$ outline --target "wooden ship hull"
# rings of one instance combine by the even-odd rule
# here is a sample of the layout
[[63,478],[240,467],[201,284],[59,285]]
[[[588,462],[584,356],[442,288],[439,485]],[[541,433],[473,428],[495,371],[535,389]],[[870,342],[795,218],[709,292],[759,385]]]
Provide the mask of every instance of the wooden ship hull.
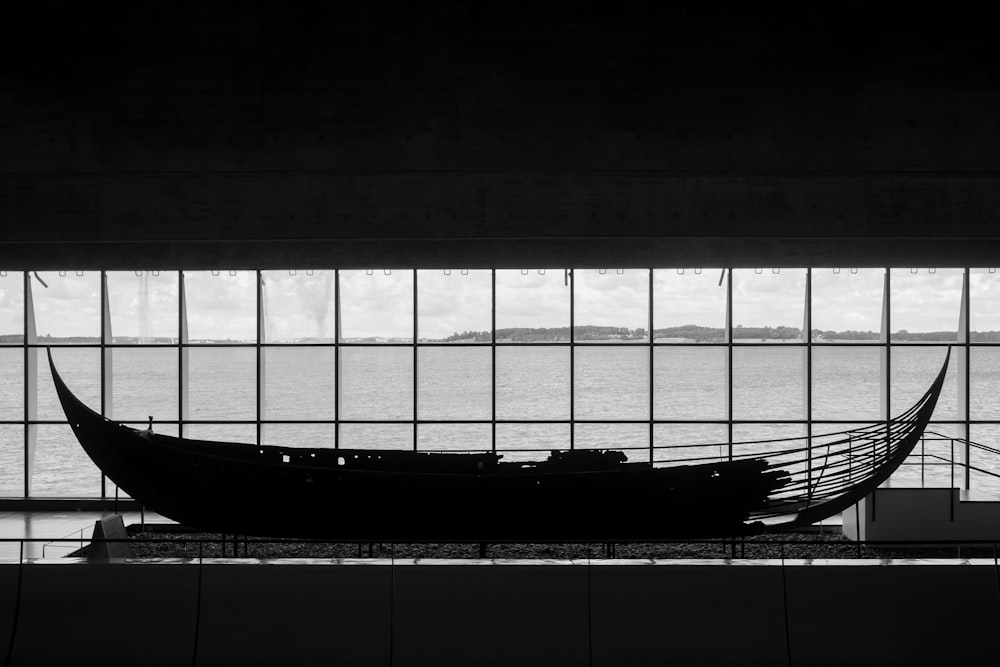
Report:
[[[807,481],[782,468],[786,461],[795,469],[805,460],[811,465],[812,448],[786,448],[768,456],[754,455],[707,461],[702,455],[674,464],[628,463],[620,450],[580,450],[553,452],[546,461],[506,463],[495,453],[429,453],[409,451],[266,446],[176,438],[126,426],[95,413],[71,393],[48,354],[55,387],[67,418],[82,447],[107,477],[146,508],[183,524],[208,531],[245,535],[375,541],[429,540],[434,541],[603,541],[734,536],[755,533],[774,525],[795,526],[841,511],[883,481],[904,460],[925,429],[941,386],[948,360],[930,391],[901,420],[878,424],[870,450],[857,465],[849,459],[850,483],[839,483],[843,477],[827,446],[825,467],[809,466]],[[857,442],[850,442],[852,460]]]

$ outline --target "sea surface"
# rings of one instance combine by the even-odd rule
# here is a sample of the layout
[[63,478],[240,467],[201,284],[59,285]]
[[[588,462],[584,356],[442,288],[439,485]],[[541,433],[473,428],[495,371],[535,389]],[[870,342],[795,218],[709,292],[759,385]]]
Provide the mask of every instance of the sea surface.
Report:
[[[572,438],[575,447],[624,448],[630,460],[650,460],[650,418],[670,421],[652,427],[655,461],[670,461],[679,455],[671,446],[728,442],[727,424],[695,422],[727,419],[727,349],[713,346],[657,346],[651,369],[648,344],[625,344],[575,348],[572,398],[569,348],[545,346],[496,346],[496,447],[509,460],[545,456],[545,450],[570,447],[570,424],[558,420],[636,420],[642,423],[577,423]],[[387,420],[398,424],[341,423],[340,447],[413,448],[414,410],[422,422],[415,431],[419,450],[490,450],[494,433],[490,421],[493,411],[491,348],[442,345],[419,347],[415,365],[412,347],[343,347],[339,372],[334,348],[264,347],[260,379],[263,395],[260,418],[277,422],[352,420],[356,422]],[[873,346],[812,346],[811,393],[804,380],[808,352],[802,346],[736,346],[733,353],[733,418],[733,437],[735,441],[806,436],[805,425],[755,422],[805,419],[808,400],[812,402],[813,436],[884,419],[879,379],[881,350]],[[256,348],[204,347],[186,349],[190,393],[183,415],[185,436],[256,443],[257,420]],[[116,420],[145,424],[152,415],[156,431],[176,435],[183,410],[178,399],[179,353],[177,348],[112,348],[105,414]],[[65,424],[37,424],[32,496],[99,496],[100,475]],[[971,420],[996,420],[997,424],[971,425],[971,439],[996,447],[1000,439],[1000,348],[977,348],[972,351],[969,399]],[[928,389],[945,357],[946,346],[898,346],[891,350],[890,408],[893,415],[906,409]],[[55,348],[53,358],[72,391],[93,408],[102,410],[100,349]],[[0,347],[0,422],[24,420],[24,349]],[[20,496],[23,492],[24,425],[0,424],[0,497]],[[262,444],[335,447],[337,431],[333,423],[265,423],[260,430]],[[959,420],[960,354],[953,354],[947,382],[934,415],[935,421]],[[38,354],[38,420],[63,421],[42,349]],[[921,473],[928,486],[951,483],[951,465],[926,466]],[[914,457],[896,476],[893,483],[920,484],[920,458]],[[928,439],[922,451],[951,460],[951,441]],[[971,486],[1000,495],[1000,479],[976,472]],[[1000,457],[973,449],[972,464],[1000,472]],[[960,425],[942,423],[928,429],[946,436],[962,435]],[[705,449],[722,454],[725,446]]]

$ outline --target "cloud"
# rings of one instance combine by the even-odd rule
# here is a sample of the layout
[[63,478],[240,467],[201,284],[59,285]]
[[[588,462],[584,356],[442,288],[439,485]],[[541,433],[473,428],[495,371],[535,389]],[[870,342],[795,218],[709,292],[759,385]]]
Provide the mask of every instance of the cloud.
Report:
[[648,270],[625,270],[621,275],[614,270],[609,270],[602,275],[599,270],[574,270],[574,295],[576,300],[574,316],[576,326],[592,325],[601,326],[612,326],[649,329],[648,317],[649,279]]
[[498,270],[496,278],[497,298],[496,315],[498,328],[556,328],[569,326],[570,312],[569,288],[565,283],[565,277],[563,269],[546,269],[544,274],[539,274],[537,270],[530,270],[525,274],[518,270]]
[[236,271],[234,275],[227,271],[221,271],[215,276],[210,271],[185,272],[185,295],[187,306],[188,333],[191,340],[209,339],[214,340],[232,340],[255,341],[257,337],[256,321],[257,315],[256,273],[251,271]]
[[145,336],[177,338],[178,334],[178,273],[164,271],[155,276],[149,271],[138,277],[133,270],[107,273],[112,335],[117,336],[141,336],[145,327]]
[[265,331],[268,341],[285,341],[299,338],[336,339],[335,291],[334,271],[297,271],[294,276],[286,271],[263,271]]
[[340,271],[341,295],[342,335],[346,338],[379,336],[397,338],[412,338],[413,330],[412,292],[413,288],[412,271],[396,270],[387,275],[381,270],[374,270],[370,276],[364,271]]
[[[413,272],[409,270],[376,271],[370,276],[364,271],[340,271],[344,335],[350,337],[380,336],[410,338],[413,324]],[[256,340],[256,273],[251,271],[227,272],[185,271],[190,336],[196,338]],[[300,269],[294,277],[283,271],[265,271],[265,308],[272,337],[334,337],[333,271],[316,271],[310,276]],[[457,331],[490,329],[490,272],[473,270],[465,277],[455,268],[448,277],[440,270],[420,270],[420,337],[441,338]],[[915,275],[905,268],[892,270],[892,331],[955,330],[959,322],[962,269],[921,270]],[[812,273],[814,328],[876,330],[881,326],[883,269],[842,270],[836,274],[829,268],[815,268]],[[96,336],[100,333],[100,273],[39,272],[48,288],[31,279],[38,334]],[[543,276],[536,271],[497,270],[497,327],[563,327],[569,324],[569,292],[562,269],[548,269]],[[803,326],[805,269],[783,269],[776,275],[769,270],[738,269],[733,271],[734,326]],[[648,271],[627,269],[621,276],[612,268],[602,275],[597,269],[576,270],[576,324],[647,327]],[[719,269],[705,269],[701,274],[665,269],[653,271],[656,327],[694,324],[724,326],[726,285],[718,286]],[[147,274],[148,334],[174,337],[177,327],[177,272],[163,271],[156,277]],[[112,327],[115,335],[139,335],[140,280],[132,271],[108,272]],[[1000,274],[974,268],[970,281],[972,329],[1000,331]],[[20,330],[23,316],[23,272],[11,272],[0,280],[0,329]]]
[[62,276],[57,272],[39,272],[39,276],[49,287],[45,287],[38,281],[33,279],[31,288],[37,335],[99,337],[101,330],[100,272],[86,272],[81,276],[71,271]]
[[940,269],[932,274],[924,270],[916,274],[904,269],[893,269],[890,279],[891,288],[890,311],[890,332],[896,332],[903,329],[913,332],[922,331],[956,331],[959,325],[962,287],[962,269]]
[[813,269],[812,278],[812,324],[814,329],[841,331],[850,330],[879,332],[881,328],[884,275],[884,269],[859,269],[853,274],[846,268],[835,274],[831,268]]
[[722,269],[706,269],[697,274],[692,270],[687,270],[681,275],[674,269],[654,270],[654,328],[662,328],[692,324],[702,326],[721,328],[725,326],[726,294],[727,290],[725,282],[719,285],[719,276]]
[[734,269],[732,278],[733,282],[733,326],[755,327],[780,326],[801,327],[804,321],[806,273],[804,269],[781,269],[775,274],[772,269],[764,269],[759,274],[753,269]]
[[449,276],[438,270],[418,271],[418,333],[420,338],[441,339],[456,332],[473,331],[488,331],[491,327],[491,271],[469,271],[464,275],[458,270],[451,271]]

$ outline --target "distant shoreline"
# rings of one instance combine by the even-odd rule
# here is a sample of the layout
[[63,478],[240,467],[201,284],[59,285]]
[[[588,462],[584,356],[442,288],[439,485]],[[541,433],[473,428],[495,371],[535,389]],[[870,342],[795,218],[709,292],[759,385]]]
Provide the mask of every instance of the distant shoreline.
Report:
[[[689,325],[653,330],[654,342],[684,343],[726,343],[724,329]],[[555,343],[567,343],[571,340],[569,327],[550,328],[500,328],[496,330],[496,343],[550,342]],[[584,325],[575,327],[575,341],[628,342],[648,341],[648,332],[642,328]],[[737,325],[732,329],[733,341],[788,342],[802,342],[802,330],[794,327],[748,327]],[[826,331],[812,329],[813,343],[830,342],[834,343],[879,342],[882,338],[880,332],[864,331]],[[949,343],[958,341],[957,331],[912,332],[901,330],[890,335],[890,342],[932,342]],[[492,343],[490,331],[466,331],[443,338],[419,338],[417,343]],[[43,335],[38,337],[37,345],[100,345],[102,340],[96,336],[55,336]],[[114,336],[111,344],[151,344],[178,345],[177,338],[159,337]],[[412,343],[412,338],[367,336],[343,338],[342,342],[351,344]],[[968,338],[970,343],[1000,343],[1000,331],[973,331]],[[193,344],[253,344],[257,341],[226,339],[199,339],[188,341]],[[2,334],[0,338],[0,345],[24,345],[24,336],[20,334]],[[331,338],[301,338],[279,341],[286,343],[335,343]]]

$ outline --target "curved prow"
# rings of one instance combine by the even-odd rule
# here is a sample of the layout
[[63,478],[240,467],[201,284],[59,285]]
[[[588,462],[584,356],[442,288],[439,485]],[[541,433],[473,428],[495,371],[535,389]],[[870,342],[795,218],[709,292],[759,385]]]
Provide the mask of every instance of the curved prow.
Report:
[[91,409],[73,394],[59,374],[53,359],[51,348],[46,348],[52,379],[61,405],[68,421],[75,434],[90,456],[94,459],[94,454],[88,446],[89,440],[81,437],[81,433],[107,421],[105,417]]
[[801,456],[798,451],[784,452],[791,457],[784,460],[769,457],[773,469],[805,463],[801,472],[794,475],[792,482],[774,495],[765,508],[752,518],[768,521],[772,529],[785,529],[809,525],[843,511],[874,491],[900,467],[920,440],[932,416],[944,384],[949,364],[951,350],[949,346],[944,362],[935,379],[923,396],[909,409],[888,421],[827,436],[832,439],[824,444],[812,445]]
[[68,419],[73,423],[74,417],[78,415],[82,416],[88,414],[99,417],[102,416],[92,410],[78,399],[69,389],[61,377],[55,365],[52,354],[51,348],[46,348],[47,357],[53,382],[60,402]]

